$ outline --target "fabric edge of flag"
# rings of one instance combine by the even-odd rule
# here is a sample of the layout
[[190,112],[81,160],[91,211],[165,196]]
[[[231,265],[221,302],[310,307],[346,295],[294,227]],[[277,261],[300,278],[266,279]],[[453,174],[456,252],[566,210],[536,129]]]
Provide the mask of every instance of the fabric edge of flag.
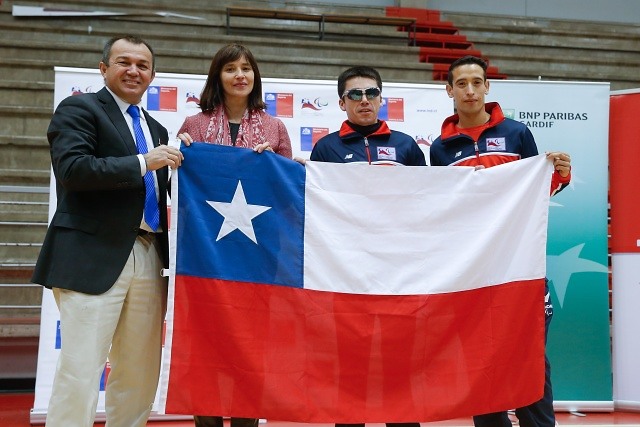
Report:
[[177,228],[179,193],[179,167],[173,171],[171,179],[171,205],[169,235],[169,279],[167,297],[167,304],[165,318],[165,335],[161,369],[158,387],[158,406],[157,410],[159,414],[165,414],[168,390],[168,386],[170,374],[172,342],[173,338],[173,319],[174,307],[175,285]]

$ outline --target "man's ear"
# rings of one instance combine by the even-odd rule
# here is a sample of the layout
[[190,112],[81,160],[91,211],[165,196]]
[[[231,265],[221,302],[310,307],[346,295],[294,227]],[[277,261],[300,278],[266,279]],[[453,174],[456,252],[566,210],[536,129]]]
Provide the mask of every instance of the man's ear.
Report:
[[345,104],[343,99],[339,99],[339,106],[342,111],[346,111],[346,109]]
[[101,74],[103,78],[105,77],[106,69],[107,69],[107,65],[103,62],[101,61],[99,64],[99,69]]
[[453,98],[453,89],[451,85],[447,84],[446,86],[446,90],[449,97],[452,98]]

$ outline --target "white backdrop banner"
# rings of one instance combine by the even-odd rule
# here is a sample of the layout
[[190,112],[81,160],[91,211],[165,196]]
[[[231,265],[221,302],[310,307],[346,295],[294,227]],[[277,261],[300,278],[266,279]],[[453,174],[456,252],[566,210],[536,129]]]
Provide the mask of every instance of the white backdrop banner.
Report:
[[[552,299],[556,310],[550,333],[548,349],[552,363],[556,409],[612,410],[611,359],[609,347],[607,263],[607,159],[609,85],[599,83],[522,81],[492,81],[488,101],[498,100],[507,116],[527,124],[534,134],[540,151],[562,150],[572,154],[573,184],[553,199],[550,216],[547,265],[552,288]],[[308,157],[314,143],[323,136],[338,129],[347,116],[339,107],[336,81],[268,79],[263,80],[264,97],[269,113],[283,120],[291,139],[294,156]],[[414,137],[428,158],[429,145],[439,135],[442,121],[453,112],[453,105],[442,84],[404,84],[383,82],[383,104],[379,117],[387,121],[391,129],[402,131]],[[169,130],[170,140],[175,141],[176,134],[185,117],[200,112],[197,102],[207,76],[157,73],[141,104]],[[58,312],[51,291],[44,290],[35,396],[31,422],[40,422],[45,418],[60,344]],[[99,70],[55,67],[54,107],[67,96],[97,91],[104,86]],[[104,385],[110,369],[107,362],[101,385],[97,419],[104,419]],[[55,187],[52,183],[50,215],[55,203]]]

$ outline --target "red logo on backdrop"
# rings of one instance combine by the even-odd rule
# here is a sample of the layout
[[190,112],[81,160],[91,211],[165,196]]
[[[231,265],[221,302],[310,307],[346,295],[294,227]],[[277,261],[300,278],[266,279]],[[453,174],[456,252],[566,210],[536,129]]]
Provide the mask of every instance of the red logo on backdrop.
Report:
[[265,95],[265,101],[267,105],[267,113],[273,116],[280,117],[289,118],[293,118],[293,98],[294,98],[292,93],[285,93],[267,92]]
[[293,101],[293,94],[289,93],[277,93],[276,109],[276,113],[277,117],[282,117],[293,118],[293,108],[294,110]]
[[197,97],[195,93],[191,92],[187,92],[186,95],[186,101],[184,101],[188,104],[192,104],[196,105],[200,103],[200,99]]
[[154,86],[150,86],[147,91],[147,110],[152,111],[164,111],[177,112],[177,87]]
[[92,93],[93,91],[92,86],[88,86],[84,89],[83,89],[78,86],[73,86],[71,90],[71,95],[74,96],[80,95],[84,93]]
[[387,104],[387,121],[399,121],[404,122],[404,98],[386,98]]
[[319,139],[329,134],[329,128],[307,127],[302,127],[300,131],[300,139],[301,147],[300,147],[302,151],[311,151]]
[[311,101],[310,98],[303,98],[301,101],[301,109],[309,109],[315,111],[319,111],[321,110],[328,105],[328,102],[319,97]]
[[431,145],[433,141],[433,135],[428,135],[430,136],[425,137],[422,135],[417,135],[415,139],[418,144],[421,145],[431,146]]
[[329,129],[327,128],[314,128],[316,127],[312,128],[312,142],[314,147],[318,140],[319,140],[323,137],[329,134]]

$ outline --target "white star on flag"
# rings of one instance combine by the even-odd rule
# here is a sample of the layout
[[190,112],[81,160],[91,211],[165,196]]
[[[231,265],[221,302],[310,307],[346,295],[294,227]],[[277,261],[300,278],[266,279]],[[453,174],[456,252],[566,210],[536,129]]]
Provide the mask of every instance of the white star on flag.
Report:
[[249,205],[246,201],[241,182],[239,181],[231,203],[224,202],[206,201],[209,205],[224,217],[224,220],[216,240],[218,241],[233,231],[238,229],[255,243],[257,244],[257,240],[255,234],[252,224],[252,219],[270,209],[271,207],[256,205]]

